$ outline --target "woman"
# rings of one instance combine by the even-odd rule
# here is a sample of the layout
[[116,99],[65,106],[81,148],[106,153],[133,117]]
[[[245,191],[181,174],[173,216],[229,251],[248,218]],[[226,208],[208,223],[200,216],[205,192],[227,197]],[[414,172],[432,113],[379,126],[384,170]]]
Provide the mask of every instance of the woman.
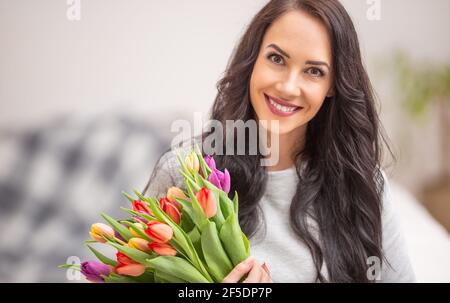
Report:
[[[396,218],[391,207],[388,184],[381,167],[381,132],[371,85],[362,62],[357,35],[351,20],[344,8],[337,0],[272,0],[254,18],[237,46],[224,76],[218,83],[218,94],[213,105],[211,118],[225,124],[225,120],[278,120],[279,129],[267,129],[278,133],[279,162],[269,167],[260,166],[261,155],[214,155],[218,169],[228,168],[232,177],[230,192],[238,191],[240,200],[239,218],[242,229],[250,240],[252,259],[240,264],[225,278],[224,282],[298,282],[371,282],[380,281],[397,282],[414,281],[414,276]],[[149,195],[158,195],[174,184],[181,185],[175,156],[169,151],[160,160],[146,188]],[[265,259],[271,272],[258,261]],[[209,133],[204,133],[199,140],[203,140]],[[246,140],[245,151],[251,148]]]

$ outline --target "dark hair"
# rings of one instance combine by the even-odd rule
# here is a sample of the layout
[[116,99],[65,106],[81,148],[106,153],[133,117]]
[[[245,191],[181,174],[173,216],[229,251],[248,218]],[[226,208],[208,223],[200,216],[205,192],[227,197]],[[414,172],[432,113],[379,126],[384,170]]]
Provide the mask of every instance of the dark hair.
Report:
[[[386,143],[375,107],[375,99],[371,84],[362,62],[357,34],[348,13],[337,0],[272,0],[261,9],[253,19],[234,51],[223,78],[217,83],[218,92],[211,113],[211,118],[226,124],[226,120],[240,120],[247,121],[256,118],[249,97],[249,86],[251,74],[266,30],[281,15],[292,10],[302,10],[321,20],[327,28],[331,37],[334,96],[326,98],[319,112],[308,124],[304,149],[297,151],[295,161],[299,182],[290,207],[290,223],[297,236],[310,249],[318,275],[316,279],[323,282],[327,280],[321,273],[322,264],[326,264],[330,282],[369,282],[366,274],[368,267],[366,263],[369,256],[375,256],[383,260],[382,245],[382,225],[381,218],[384,181],[380,166],[382,156],[381,139]],[[267,172],[260,164],[261,155],[249,155],[214,155],[218,169],[228,168],[232,177],[230,194],[238,190],[240,203],[239,220],[243,230],[250,239],[261,225],[261,210],[258,203],[263,195],[267,179]],[[317,223],[319,238],[314,236],[308,223],[308,216]],[[212,132],[204,132],[203,139]],[[223,141],[227,140],[226,130]]]

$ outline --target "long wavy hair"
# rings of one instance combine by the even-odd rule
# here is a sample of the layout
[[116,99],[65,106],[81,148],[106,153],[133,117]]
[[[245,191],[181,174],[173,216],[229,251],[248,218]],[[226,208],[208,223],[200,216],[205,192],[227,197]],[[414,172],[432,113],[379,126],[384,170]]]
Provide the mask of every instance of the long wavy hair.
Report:
[[[357,34],[350,17],[342,5],[336,0],[272,0],[259,11],[251,22],[234,50],[223,77],[217,84],[218,93],[211,111],[211,118],[225,125],[227,120],[256,120],[256,115],[250,102],[249,91],[250,78],[267,28],[280,16],[291,10],[301,10],[321,20],[328,29],[332,45],[332,64],[334,68],[334,96],[326,98],[319,112],[308,124],[304,149],[295,154],[295,163],[299,181],[290,208],[290,224],[298,237],[310,249],[317,272],[316,280],[323,282],[370,282],[367,276],[367,257],[376,255],[383,263],[382,242],[382,224],[381,219],[384,182],[380,165],[383,156],[381,142],[385,142],[389,152],[393,156],[377,114],[373,89],[362,62]],[[264,225],[259,204],[267,183],[267,170],[260,165],[261,154],[253,155],[214,155],[218,168],[227,168],[232,176],[230,193],[238,190],[240,203],[239,220],[244,233],[250,238]],[[318,229],[318,236],[314,235],[308,218],[314,219]],[[328,274],[328,280],[320,271],[325,263]],[[212,133],[213,129],[202,134],[202,140]],[[223,140],[229,140],[224,129]],[[245,151],[249,150],[247,139]]]

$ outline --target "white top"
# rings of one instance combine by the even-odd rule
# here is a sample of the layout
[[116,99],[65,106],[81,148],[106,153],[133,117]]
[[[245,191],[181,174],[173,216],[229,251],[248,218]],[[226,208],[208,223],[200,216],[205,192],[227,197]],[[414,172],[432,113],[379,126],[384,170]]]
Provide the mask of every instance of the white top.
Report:
[[[255,236],[249,240],[252,255],[261,262],[266,262],[270,271],[274,282],[314,282],[317,275],[311,253],[305,244],[297,238],[289,223],[289,208],[297,186],[298,178],[295,167],[279,171],[269,171],[266,190],[260,202],[266,222],[266,233],[265,238],[261,228]],[[382,246],[387,258],[394,270],[383,264],[381,274],[376,282],[415,282],[415,276],[411,266],[397,216],[391,204],[389,183],[383,171],[386,191],[383,200],[382,226],[383,234]],[[325,264],[322,268],[322,274],[328,279]],[[367,269],[372,273],[369,268],[374,263],[370,261]]]
[[[298,178],[294,166],[285,170],[268,172],[268,180],[266,190],[260,202],[266,222],[266,234],[264,238],[262,229],[258,230],[255,236],[249,239],[251,254],[261,263],[266,261],[274,282],[315,282],[316,272],[311,253],[305,244],[297,238],[289,223],[289,208],[294,195]],[[389,262],[395,270],[391,270],[388,266],[383,266],[381,273],[381,282],[415,282],[415,277],[410,262],[397,216],[392,205],[388,180],[383,171],[383,176],[385,180],[385,188],[383,200],[382,227],[383,241],[382,239],[383,250]],[[155,169],[156,173],[154,181],[150,185],[146,195],[157,197],[164,195],[169,187],[174,185],[183,188],[183,180],[178,170],[179,165],[174,152],[168,152],[160,159],[160,165]],[[328,278],[325,263],[321,271],[324,276]],[[191,149],[186,149],[185,155]]]

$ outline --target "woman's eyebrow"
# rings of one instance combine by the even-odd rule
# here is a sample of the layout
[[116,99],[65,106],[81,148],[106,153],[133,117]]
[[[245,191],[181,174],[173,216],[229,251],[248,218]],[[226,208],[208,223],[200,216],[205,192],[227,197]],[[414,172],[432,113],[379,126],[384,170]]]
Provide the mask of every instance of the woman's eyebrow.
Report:
[[266,47],[269,48],[271,47],[275,49],[283,55],[288,58],[290,58],[290,56],[278,46],[275,44],[271,44]]
[[[283,55],[288,58],[290,58],[290,56],[283,50],[277,45],[275,44],[270,44],[266,47],[269,48],[273,48],[279,52]],[[309,60],[305,62],[307,63],[305,64],[314,65],[321,65],[326,66],[329,70],[330,68],[330,67],[326,62],[314,60]]]

